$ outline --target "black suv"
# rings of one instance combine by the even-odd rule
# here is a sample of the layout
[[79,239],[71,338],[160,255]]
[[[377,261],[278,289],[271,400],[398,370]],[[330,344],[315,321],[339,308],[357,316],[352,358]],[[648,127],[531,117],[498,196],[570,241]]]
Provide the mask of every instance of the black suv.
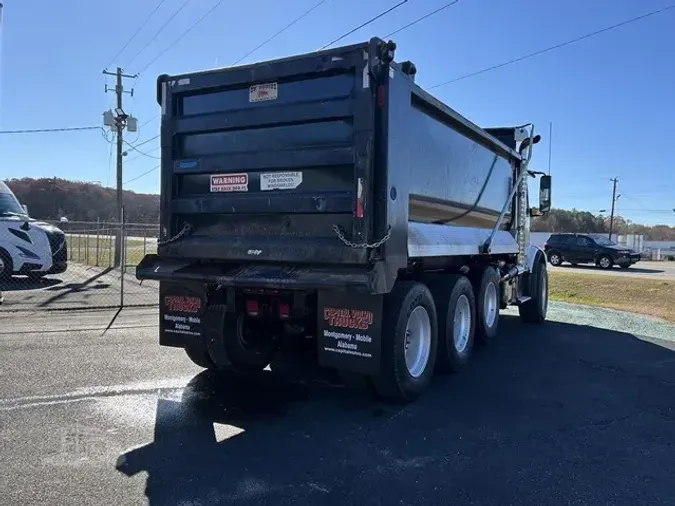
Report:
[[611,269],[615,264],[625,269],[629,267],[640,260],[640,254],[630,249],[618,245],[603,235],[597,234],[576,234],[568,233],[564,234],[552,234],[544,245],[544,249],[551,265],[558,266],[567,261],[573,265],[581,263],[592,263],[604,269]]

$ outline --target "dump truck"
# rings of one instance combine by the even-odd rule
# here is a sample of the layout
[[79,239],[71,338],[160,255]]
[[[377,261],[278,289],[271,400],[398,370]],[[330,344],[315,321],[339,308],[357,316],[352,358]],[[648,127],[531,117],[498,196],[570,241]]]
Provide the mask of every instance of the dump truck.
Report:
[[[137,279],[159,280],[160,312],[159,345],[184,348],[191,361],[204,368],[246,374],[264,371],[281,351],[305,342],[319,367],[331,368],[391,401],[411,402],[428,388],[436,372],[457,372],[468,363],[475,345],[488,342],[497,334],[500,310],[516,305],[523,323],[543,323],[548,306],[548,278],[544,251],[529,243],[530,218],[547,212],[551,205],[551,177],[527,168],[539,138],[532,124],[482,129],[415,84],[416,66],[411,62],[394,62],[396,43],[375,38],[364,43],[254,64],[157,78],[157,98],[161,108],[161,219],[157,253],[145,256],[137,268]],[[539,177],[539,207],[529,207],[528,179]]]

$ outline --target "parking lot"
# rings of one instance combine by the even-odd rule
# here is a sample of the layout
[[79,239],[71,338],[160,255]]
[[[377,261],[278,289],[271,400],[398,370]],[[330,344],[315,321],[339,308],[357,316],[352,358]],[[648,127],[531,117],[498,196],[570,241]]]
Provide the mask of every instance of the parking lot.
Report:
[[675,327],[626,313],[554,303],[545,326],[523,326],[510,310],[504,314],[499,340],[480,350],[463,374],[438,378],[429,395],[407,407],[383,404],[345,390],[330,376],[301,365],[285,380],[272,371],[245,383],[200,371],[180,351],[158,347],[156,309],[43,314],[47,332],[19,314],[0,314],[0,454],[4,455],[0,485],[5,503],[78,504],[328,504],[672,504],[675,489]]
[[[0,288],[6,299],[0,308],[0,312],[5,311],[84,309],[119,306],[121,301],[122,277],[119,270],[109,268],[89,266],[73,262],[69,264],[68,269],[64,274],[50,275],[38,280],[32,280],[23,276],[15,276],[8,282],[3,283]],[[124,305],[136,306],[157,305],[158,283],[150,281],[141,283],[135,279],[133,267],[129,267],[124,277]]]

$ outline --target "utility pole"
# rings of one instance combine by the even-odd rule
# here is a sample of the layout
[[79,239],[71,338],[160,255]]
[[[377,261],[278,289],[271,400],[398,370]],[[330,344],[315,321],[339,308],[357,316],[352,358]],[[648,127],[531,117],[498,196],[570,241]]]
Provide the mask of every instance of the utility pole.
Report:
[[[113,124],[106,124],[106,115],[104,112],[104,124],[111,127],[115,131],[117,136],[116,141],[116,213],[119,227],[116,232],[116,237],[114,253],[114,267],[120,266],[122,258],[122,247],[123,241],[121,224],[123,215],[122,211],[123,205],[123,158],[124,154],[123,145],[123,132],[128,120],[131,117],[125,113],[123,107],[123,93],[129,93],[133,98],[133,90],[126,92],[123,87],[123,78],[135,79],[138,75],[132,75],[124,74],[122,68],[118,67],[114,73],[104,69],[103,74],[116,77],[116,84],[114,90],[109,88],[106,84],[105,92],[114,91],[116,95],[116,107],[112,118]],[[135,131],[135,121],[134,128],[129,131]]]
[[613,181],[613,189],[612,200],[610,220],[609,233],[609,240],[613,239],[612,238],[613,226],[615,207],[615,203],[619,197],[616,196],[616,189],[618,181],[618,178],[614,178],[609,181]]

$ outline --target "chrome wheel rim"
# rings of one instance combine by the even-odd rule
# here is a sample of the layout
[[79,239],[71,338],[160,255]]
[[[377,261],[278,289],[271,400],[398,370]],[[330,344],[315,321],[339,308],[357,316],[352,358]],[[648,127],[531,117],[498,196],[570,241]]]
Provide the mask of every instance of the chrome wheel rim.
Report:
[[560,263],[560,259],[558,255],[557,254],[553,254],[550,258],[550,262],[554,265],[558,265]]
[[483,304],[484,320],[486,326],[490,328],[494,325],[497,315],[497,292],[496,287],[494,283],[489,283],[485,291]]
[[456,351],[462,353],[466,350],[469,340],[471,325],[471,314],[469,301],[466,295],[460,295],[456,303],[453,321],[453,340]]
[[409,316],[405,332],[405,359],[407,370],[412,377],[416,378],[422,375],[426,368],[429,358],[431,347],[431,321],[426,309],[421,306],[417,306]]
[[610,263],[609,259],[606,257],[604,257],[600,259],[600,266],[604,268],[605,268],[609,267]]

